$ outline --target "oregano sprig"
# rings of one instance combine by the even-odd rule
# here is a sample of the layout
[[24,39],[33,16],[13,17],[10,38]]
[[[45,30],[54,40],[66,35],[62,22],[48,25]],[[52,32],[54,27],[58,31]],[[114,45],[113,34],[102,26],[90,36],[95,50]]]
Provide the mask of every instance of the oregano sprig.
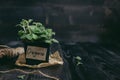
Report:
[[39,22],[33,22],[33,20],[31,19],[27,20],[23,19],[22,20],[19,24],[16,25],[18,26],[22,28],[22,29],[18,31],[18,34],[22,40],[30,41],[34,41],[38,40],[46,43],[52,44],[53,42],[58,43],[58,40],[54,39],[53,37],[55,34],[56,33],[51,30],[53,29],[49,29],[45,28],[43,24]]

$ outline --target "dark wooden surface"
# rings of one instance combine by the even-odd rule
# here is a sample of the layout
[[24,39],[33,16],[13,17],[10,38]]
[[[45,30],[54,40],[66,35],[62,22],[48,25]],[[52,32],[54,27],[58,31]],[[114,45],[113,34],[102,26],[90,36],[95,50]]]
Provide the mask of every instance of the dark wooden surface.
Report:
[[[64,63],[63,65],[59,65],[47,67],[38,69],[33,69],[25,67],[20,67],[16,66],[12,63],[10,63],[10,61],[5,62],[7,63],[3,63],[1,64],[0,62],[0,80],[58,80],[56,79],[63,80],[71,80],[71,76],[69,68],[68,63],[63,56],[63,53],[59,44],[53,44],[51,47],[51,53],[56,52],[54,51],[59,51],[62,58],[63,58],[64,62]],[[25,75],[24,79],[19,79],[18,76],[22,76],[20,75]],[[48,75],[50,77],[47,77]],[[44,73],[45,75],[43,75]],[[47,76],[45,76],[46,74]]]
[[[17,67],[11,65],[11,66],[6,64],[2,65],[0,65],[0,70],[5,71],[13,69],[19,69],[24,71],[15,70],[13,71],[8,72],[4,73],[0,73],[0,80],[20,80],[16,77],[20,75],[25,75],[25,76],[24,80],[28,80],[32,79],[34,80],[38,80],[41,78],[47,80],[52,80],[54,79],[47,78],[40,74],[38,71],[40,71],[53,77],[53,76],[58,78],[61,80],[120,80],[120,60],[120,44],[106,44],[88,43],[61,43],[61,49],[60,46],[54,45],[53,46],[51,49],[53,53],[56,49],[58,50],[59,48],[62,57],[64,60],[64,65],[62,66],[54,66],[46,68],[36,69],[32,69]],[[83,60],[79,61],[83,63],[79,65],[76,64],[78,63],[75,57],[78,56],[82,58],[82,59]],[[34,73],[24,73],[23,71],[29,72],[35,71],[33,70],[37,71]],[[12,44],[11,46],[13,46]]]
[[[103,44],[87,43],[76,43],[74,44],[65,44],[63,45],[63,49],[65,52],[65,56],[64,56],[68,61],[72,77],[72,80],[120,80],[120,50],[120,44]],[[79,56],[83,59],[81,61],[83,64],[77,66],[77,62],[75,61],[78,61],[74,58],[77,56]]]

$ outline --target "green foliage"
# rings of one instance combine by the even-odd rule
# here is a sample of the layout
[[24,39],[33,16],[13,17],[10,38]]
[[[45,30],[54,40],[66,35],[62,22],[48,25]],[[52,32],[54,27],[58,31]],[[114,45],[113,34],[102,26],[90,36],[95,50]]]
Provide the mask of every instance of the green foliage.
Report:
[[52,31],[52,29],[48,29],[43,26],[42,23],[38,22],[33,22],[33,20],[31,19],[27,20],[23,19],[22,20],[17,26],[21,27],[22,29],[18,31],[18,34],[22,40],[28,41],[32,41],[32,42],[37,40],[38,41],[39,40],[41,42],[52,44],[53,42],[58,43],[58,41],[52,37],[55,35],[55,32]]
[[77,62],[77,66],[81,64],[82,64],[81,61],[81,57],[77,56],[75,58]]
[[17,78],[23,80],[25,77],[25,75],[21,75],[17,76]]

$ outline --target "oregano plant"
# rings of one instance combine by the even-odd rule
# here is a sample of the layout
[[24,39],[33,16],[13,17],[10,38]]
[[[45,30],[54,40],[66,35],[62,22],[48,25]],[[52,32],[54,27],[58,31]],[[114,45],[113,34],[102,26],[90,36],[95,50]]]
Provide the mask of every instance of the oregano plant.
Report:
[[22,21],[18,24],[16,25],[22,28],[21,29],[21,30],[18,31],[18,35],[21,37],[19,38],[25,41],[29,41],[33,42],[34,41],[38,41],[50,44],[54,43],[52,42],[58,43],[58,40],[54,39],[53,37],[55,34],[56,33],[52,31],[54,30],[47,28],[45,28],[43,24],[39,22],[35,22],[31,19],[27,20],[26,19],[22,19]]

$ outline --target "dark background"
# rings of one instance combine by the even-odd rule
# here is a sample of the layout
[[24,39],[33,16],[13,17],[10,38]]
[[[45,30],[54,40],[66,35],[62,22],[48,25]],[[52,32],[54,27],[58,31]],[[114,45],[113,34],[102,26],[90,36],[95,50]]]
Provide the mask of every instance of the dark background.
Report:
[[[69,80],[81,80],[120,80],[120,43],[120,36],[119,38],[120,32],[120,0],[18,0],[0,0],[0,44],[4,43],[11,47],[16,47],[15,44],[17,44],[17,48],[19,46],[18,42],[15,41],[18,40],[17,32],[18,28],[16,26],[21,20],[22,19],[33,19],[34,21],[38,21],[42,22],[45,26],[53,29],[56,33],[56,38],[63,43],[61,46],[62,49],[58,48],[63,51],[63,57],[66,62],[64,67],[68,69],[61,69],[64,70],[70,69],[71,78],[67,71],[64,71],[64,73],[60,73],[64,76],[59,76],[64,78],[62,79]],[[82,58],[81,62],[84,64],[77,65],[78,59],[77,61],[76,56],[78,56]],[[55,47],[53,45],[53,49],[56,49],[56,44]],[[63,77],[68,77],[68,79],[66,79]],[[7,68],[2,65],[1,67]],[[106,44],[101,44],[101,43],[105,43]],[[10,77],[5,77],[7,78],[11,77],[9,76]],[[69,68],[67,66],[68,64]]]
[[119,33],[120,27],[120,1],[118,0],[1,0],[0,3],[0,41],[2,42],[8,40],[18,40],[17,31],[17,27],[15,27],[21,20],[22,19],[33,19],[34,21],[38,21],[42,22],[45,26],[51,28],[56,32],[56,36],[55,36],[59,41],[66,42],[81,42],[108,43],[119,43],[120,41]]

